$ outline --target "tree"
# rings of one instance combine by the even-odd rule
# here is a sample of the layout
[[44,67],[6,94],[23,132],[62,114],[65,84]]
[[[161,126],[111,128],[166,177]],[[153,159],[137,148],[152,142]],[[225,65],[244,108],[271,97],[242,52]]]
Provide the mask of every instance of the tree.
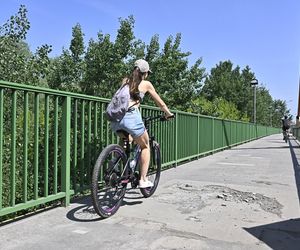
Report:
[[83,84],[82,85],[82,91],[87,94],[110,98],[120,84],[122,79],[126,73],[128,69],[125,61],[129,58],[132,51],[131,49],[133,45],[134,37],[133,33],[134,21],[133,17],[129,17],[128,19],[120,19],[120,28],[119,28],[115,43],[110,41],[110,35],[105,35],[100,32],[98,32],[98,41],[90,40],[88,48],[85,57],[86,67]]
[[221,97],[225,99],[230,102],[234,103],[238,109],[242,110],[246,103],[248,99],[251,87],[249,78],[253,79],[254,74],[250,72],[249,67],[246,67],[240,74],[240,67],[238,66],[234,68],[232,62],[228,60],[229,61],[220,62],[216,67],[212,68],[210,73],[205,80],[205,84],[202,89],[201,94],[209,100],[211,101],[217,97]]
[[[236,108],[240,111],[240,119],[245,120],[249,120],[250,117],[253,122],[253,100],[254,90],[250,85],[251,80],[255,78],[255,75],[248,66],[241,70],[239,66],[234,68],[231,61],[227,61],[221,62],[213,68],[212,68],[210,73],[206,79],[200,94],[209,101],[213,101],[217,98],[221,98],[226,100],[230,103],[234,104]],[[274,106],[272,98],[266,87],[260,84],[255,90],[256,92],[256,120],[258,124],[266,125],[270,125],[270,112],[272,112],[272,107]],[[287,112],[286,107],[283,112]]]
[[[37,49],[35,53],[31,52],[26,42],[26,38],[27,32],[30,28],[30,24],[27,18],[27,11],[24,5],[21,5],[17,14],[11,17],[4,25],[0,27],[0,79],[8,81],[36,85],[42,86],[47,84],[45,78],[48,73],[48,67],[50,62],[48,55],[51,50],[51,46],[47,45],[43,45]],[[26,114],[28,118],[28,144],[31,144],[33,140],[33,111],[32,104],[33,106],[32,95],[29,93],[28,108],[25,113],[23,107],[24,97],[22,91],[15,91],[8,89],[4,89],[3,108],[3,116],[4,123],[2,128],[4,132],[3,135],[3,176],[1,185],[3,186],[3,206],[9,205],[10,187],[11,163],[12,129],[13,119],[11,115],[13,105],[16,110],[16,119],[14,124],[17,129],[13,133],[16,139],[16,152],[22,152],[24,143],[23,132],[23,125],[24,115]],[[17,204],[22,198],[22,169],[17,167],[15,174],[16,177],[15,182],[16,190],[15,195]],[[32,163],[33,153],[30,146],[28,152],[28,172],[32,174],[33,168]],[[33,179],[33,175],[28,175],[27,181],[28,185],[28,197],[32,196]],[[16,154],[16,164],[21,167],[24,159],[22,154]],[[39,136],[40,140],[38,143],[42,144],[43,131],[40,131]],[[12,94],[16,95],[16,104],[12,104]],[[41,117],[40,122],[41,127],[43,127],[43,120]],[[39,151],[42,155],[42,150]]]
[[282,126],[281,119],[286,115],[288,116],[290,120],[292,119],[292,115],[290,114],[290,110],[287,109],[287,106],[286,101],[278,100],[280,99],[275,99],[271,108],[273,111],[272,113],[271,111],[271,116],[270,118],[272,122],[272,126],[276,127],[280,127]]
[[84,43],[83,41],[84,35],[79,24],[76,24],[72,29],[72,38],[70,43],[69,50],[63,48],[62,55],[52,60],[50,72],[48,78],[49,86],[52,88],[74,92],[80,92],[80,85],[82,82],[84,71],[84,62],[83,58],[84,54]]
[[243,69],[242,69],[240,77],[241,77],[241,83],[242,83],[239,94],[239,98],[237,102],[237,107],[241,112],[243,114],[248,117],[253,117],[253,89],[251,86],[250,82],[255,78],[255,74],[251,71],[250,67],[248,65]]
[[205,115],[216,117],[221,118],[219,119],[239,120],[246,121],[244,122],[249,122],[249,118],[247,116],[243,116],[241,113],[233,103],[229,102],[222,98],[217,98],[212,101],[207,100],[207,99],[202,96],[197,97],[199,98],[193,100],[192,102],[193,106],[192,108],[188,109],[189,112],[198,113]]
[[202,84],[202,81],[204,77],[205,69],[201,67],[202,59],[199,59],[189,68],[187,59],[191,52],[182,52],[180,48],[181,38],[181,34],[177,34],[174,40],[171,35],[166,41],[163,49],[161,53],[159,53],[158,36],[154,36],[151,40],[150,44],[147,48],[146,58],[149,60],[153,72],[150,76],[149,80],[153,82],[157,91],[170,107],[183,110],[187,110],[191,105],[192,98],[197,95]]
[[27,17],[27,10],[25,6],[21,5],[17,14],[11,17],[4,25],[0,27],[0,79],[13,82],[32,84],[36,85],[41,82],[45,83],[44,79],[47,73],[48,67],[50,62],[48,56],[51,50],[51,46],[47,45],[43,45],[37,49],[35,54],[31,53],[27,44],[25,41],[27,33],[30,27],[30,23]]

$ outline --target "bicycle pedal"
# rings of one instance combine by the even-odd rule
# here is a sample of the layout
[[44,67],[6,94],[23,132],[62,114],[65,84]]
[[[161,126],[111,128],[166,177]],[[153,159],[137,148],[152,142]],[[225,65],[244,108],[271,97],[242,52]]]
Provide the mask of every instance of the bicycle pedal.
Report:
[[123,180],[119,183],[124,184],[128,184],[129,182],[129,180],[127,179],[125,180]]
[[137,188],[138,184],[134,182],[132,182],[131,185],[132,188]]

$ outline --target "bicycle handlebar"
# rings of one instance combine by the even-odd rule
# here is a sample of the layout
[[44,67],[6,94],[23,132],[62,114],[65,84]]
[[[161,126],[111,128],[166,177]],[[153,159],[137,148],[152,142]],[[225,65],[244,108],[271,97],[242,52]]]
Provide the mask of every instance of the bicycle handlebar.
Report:
[[170,117],[166,117],[163,115],[158,115],[160,116],[155,116],[143,117],[144,122],[150,122],[155,120],[166,121],[170,119],[175,117],[175,115],[169,116]]

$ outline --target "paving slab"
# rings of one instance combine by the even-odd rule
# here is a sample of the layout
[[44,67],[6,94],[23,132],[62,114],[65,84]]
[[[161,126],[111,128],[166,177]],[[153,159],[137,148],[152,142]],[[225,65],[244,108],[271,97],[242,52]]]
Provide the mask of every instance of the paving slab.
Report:
[[58,207],[0,227],[0,249],[6,250],[13,249],[117,249],[223,249],[300,249],[300,150],[298,141],[292,138],[286,144],[282,139],[282,135],[272,135],[181,165],[163,172],[158,189],[152,197],[144,199],[137,189],[128,190],[123,203],[118,212],[110,218],[102,220],[94,211],[89,197],[76,200],[68,208]]

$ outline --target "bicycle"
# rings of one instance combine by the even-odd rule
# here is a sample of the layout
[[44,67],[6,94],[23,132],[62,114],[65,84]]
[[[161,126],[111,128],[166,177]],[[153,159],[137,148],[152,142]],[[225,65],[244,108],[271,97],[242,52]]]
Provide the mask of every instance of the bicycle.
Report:
[[288,129],[284,130],[283,131],[283,136],[286,143],[287,143],[289,135]]
[[[127,186],[130,182],[132,188],[138,188],[139,178],[139,161],[141,153],[141,147],[136,143],[132,148],[129,138],[129,134],[123,130],[119,130],[117,133],[123,141],[123,146],[116,144],[111,144],[104,148],[100,154],[94,166],[92,177],[91,193],[93,206],[97,214],[103,218],[109,217],[116,213],[121,205],[126,192]],[[149,117],[143,118],[144,123],[149,135],[150,150],[151,158],[147,176],[154,185],[148,188],[140,188],[140,191],[145,198],[150,197],[155,191],[159,182],[161,170],[161,160],[160,147],[154,136],[150,134],[150,124],[156,121],[166,121],[167,119],[161,116]]]

